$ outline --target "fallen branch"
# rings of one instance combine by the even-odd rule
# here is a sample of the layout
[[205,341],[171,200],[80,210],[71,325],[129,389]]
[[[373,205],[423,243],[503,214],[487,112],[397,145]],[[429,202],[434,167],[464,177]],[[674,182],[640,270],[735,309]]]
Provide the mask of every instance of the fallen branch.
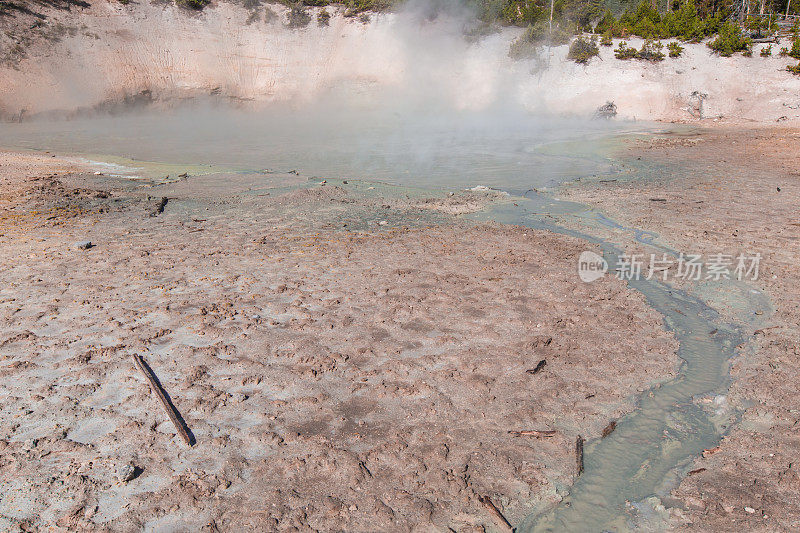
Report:
[[576,454],[577,472],[578,477],[583,473],[584,469],[584,438],[579,435],[576,440]]
[[152,217],[158,216],[158,215],[163,213],[166,206],[169,200],[167,197],[162,197],[159,203],[155,209],[150,215]]
[[488,496],[482,496],[478,496],[480,502],[489,509],[492,514],[497,518],[499,522],[503,524],[508,530],[513,531],[513,527],[510,523],[492,501]]
[[530,436],[538,438],[546,438],[555,436],[557,432],[552,430],[524,430],[520,431],[510,431],[508,433],[518,437],[523,436]]
[[601,438],[605,438],[614,432],[616,428],[617,423],[616,421],[612,421],[603,429],[602,433]]
[[192,446],[195,442],[187,427],[185,422],[177,410],[172,403],[168,395],[161,385],[157,377],[142,356],[134,353],[133,357],[137,367],[138,367],[148,381],[152,390],[155,392],[180,436],[181,436],[188,446]]
[[547,362],[544,359],[540,361],[539,362],[534,369],[530,369],[526,370],[527,373],[532,374],[534,375],[538,373],[546,366]]

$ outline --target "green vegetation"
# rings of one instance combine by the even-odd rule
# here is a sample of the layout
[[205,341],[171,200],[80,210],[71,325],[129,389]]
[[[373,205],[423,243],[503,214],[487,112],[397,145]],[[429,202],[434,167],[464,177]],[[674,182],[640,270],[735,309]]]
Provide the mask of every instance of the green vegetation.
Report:
[[210,0],[176,0],[176,4],[180,7],[193,10],[199,11],[208,5]]
[[[662,12],[654,6],[664,3],[650,0],[554,0],[551,6],[550,0],[462,0],[464,4],[473,8],[478,16],[484,23],[524,27],[528,30],[522,42],[537,43],[565,44],[574,36],[586,32],[592,32],[604,36],[602,43],[608,43],[610,37],[624,38],[636,36],[646,39],[679,39],[683,41],[696,42],[717,34],[731,14],[730,10],[733,3],[729,0],[666,0],[671,7]],[[355,16],[365,12],[382,11],[401,4],[408,0],[281,0],[285,5],[324,7],[330,5],[344,6],[348,15]],[[769,31],[775,28],[776,21],[774,17],[751,17],[748,21],[748,28]],[[778,11],[784,0],[765,0],[771,11]],[[553,35],[560,32],[560,36],[551,37],[551,25]]]
[[751,39],[743,35],[739,26],[731,21],[727,21],[721,27],[716,38],[708,43],[709,47],[721,56],[728,57],[737,52],[742,52],[750,50],[752,45]]
[[591,58],[599,55],[599,49],[597,43],[597,37],[587,38],[579,36],[570,46],[567,58],[579,63],[587,63]]
[[[360,16],[368,12],[378,12],[387,10],[395,5],[403,3],[401,0],[344,0],[340,1],[330,0],[280,0],[280,2],[298,13],[305,12],[305,7],[325,7],[335,5],[340,5],[346,7],[345,16],[352,17]],[[322,21],[320,21],[318,16],[318,24],[327,25]],[[290,26],[291,24],[291,17],[290,15]],[[299,18],[297,21],[302,22]]]
[[636,58],[638,52],[636,48],[630,47],[628,46],[626,41],[621,41],[618,46],[618,48],[614,50],[615,58],[623,60],[627,60]]
[[642,47],[638,50],[627,45],[627,42],[623,41],[620,42],[618,48],[614,50],[615,58],[623,60],[636,59],[654,62],[662,61],[665,57],[663,50],[662,42],[649,39],[643,43]]
[[792,45],[790,52],[789,50],[787,55],[791,57],[796,59],[800,59],[800,35],[797,35],[793,38]]
[[[708,46],[718,54],[727,57],[739,52],[746,56],[752,54],[752,42],[748,34],[760,35],[777,30],[777,17],[749,17],[743,25],[746,31],[731,19],[732,2],[713,0],[667,0],[671,8],[663,12],[655,7],[658,3],[648,0],[554,0],[552,32],[550,28],[550,4],[548,0],[471,0],[481,8],[486,21],[498,21],[503,24],[525,26],[527,31],[512,48],[511,56],[521,57],[520,51],[536,44],[565,44],[573,36],[589,31],[602,36],[598,44],[613,47],[613,37],[624,39],[634,36],[647,40],[642,50],[631,50],[624,44],[615,50],[615,56],[624,59],[644,59],[659,62],[663,54],[658,41],[662,39],[675,39],[686,42],[698,42],[714,36]],[[680,57],[684,48],[676,41],[667,46],[670,57]],[[777,0],[766,0],[765,7],[773,11],[780,7]],[[621,13],[617,18],[611,6],[616,6]],[[619,8],[620,4],[628,7],[623,11]],[[798,56],[800,60],[800,44],[798,44]],[[800,25],[796,30],[800,37]]]
[[662,61],[665,57],[663,50],[662,42],[649,39],[644,42],[637,54],[637,59],[640,59],[655,62]]
[[547,21],[539,21],[534,25],[528,26],[523,34],[511,44],[509,55],[515,59],[530,57],[534,54],[536,46],[546,44],[556,46],[570,43],[572,38],[573,32],[556,22],[553,26],[551,30]]
[[760,51],[760,56],[763,57],[771,57],[772,55],[772,46],[771,44],[762,48]]
[[630,36],[659,39],[676,38],[686,41],[696,42],[716,33],[727,13],[719,12],[713,15],[701,16],[692,0],[686,0],[680,3],[676,10],[667,12],[662,15],[648,0],[642,0],[635,8],[626,10],[617,21],[609,10],[604,15],[595,28],[595,32],[602,33],[611,30],[613,36],[624,38]]
[[680,57],[685,47],[680,46],[677,42],[669,42],[666,47],[669,53],[669,57],[674,58]]
[[295,4],[296,5],[291,6],[288,16],[288,24],[290,28],[302,28],[307,26],[311,21],[311,16],[303,6]]
[[800,75],[800,63],[797,63],[799,64],[794,66],[788,65],[787,66],[787,71],[791,72],[791,73],[796,75]]

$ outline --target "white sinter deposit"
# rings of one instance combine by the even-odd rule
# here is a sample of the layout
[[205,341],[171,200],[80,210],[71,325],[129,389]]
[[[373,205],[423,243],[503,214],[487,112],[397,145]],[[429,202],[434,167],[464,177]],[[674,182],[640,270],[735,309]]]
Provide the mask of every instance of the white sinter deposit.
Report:
[[[514,101],[533,111],[589,115],[608,100],[617,103],[620,117],[648,120],[682,121],[700,118],[698,94],[707,94],[701,118],[767,122],[800,118],[800,78],[785,71],[790,58],[761,58],[757,44],[753,57],[717,58],[704,44],[686,45],[683,57],[655,63],[615,60],[612,47],[602,47],[601,56],[582,66],[566,59],[567,46],[542,48],[536,58],[513,62],[508,56],[509,47],[520,31],[510,29],[475,40],[463,38],[464,22],[444,16],[431,20],[412,12],[372,15],[367,23],[333,10],[328,26],[319,25],[312,9],[310,23],[304,28],[289,28],[286,9],[273,5],[252,11],[236,5],[218,2],[197,13],[163,4],[98,2],[85,9],[50,13],[49,22],[60,21],[67,29],[59,42],[36,41],[17,65],[0,66],[0,116],[12,119],[44,112],[66,112],[124,100],[142,94],[162,105],[186,98],[215,96],[253,106],[282,100],[297,105],[337,89],[360,98],[390,94],[444,103],[459,108],[481,108],[499,102]],[[639,47],[642,41],[632,38],[628,44]]]

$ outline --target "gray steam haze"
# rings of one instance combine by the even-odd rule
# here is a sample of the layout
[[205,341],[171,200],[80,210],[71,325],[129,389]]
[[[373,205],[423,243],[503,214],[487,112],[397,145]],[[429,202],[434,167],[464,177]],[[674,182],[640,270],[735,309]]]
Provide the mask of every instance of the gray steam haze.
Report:
[[[135,8],[134,17],[104,17],[109,41],[89,45],[78,37],[64,44],[77,54],[64,63],[80,63],[81,72],[64,72],[54,84],[69,94],[60,109],[91,109],[94,104],[148,91],[154,101],[135,109],[106,106],[92,112],[75,114],[67,121],[30,120],[0,126],[1,145],[174,163],[215,165],[245,171],[297,169],[305,175],[372,179],[424,186],[495,186],[519,191],[604,169],[599,140],[631,124],[590,121],[591,111],[604,101],[593,101],[581,112],[552,111],[541,97],[535,60],[516,62],[508,57],[509,46],[518,31],[506,30],[476,37],[476,17],[462,3],[411,1],[399,12],[373,16],[369,23],[355,22],[336,14],[327,28],[313,22],[304,29],[289,29],[281,20],[245,22],[246,10],[225,3],[195,17],[147,4]],[[117,24],[139,34],[136,42],[120,39]],[[96,81],[127,90],[93,93]]]

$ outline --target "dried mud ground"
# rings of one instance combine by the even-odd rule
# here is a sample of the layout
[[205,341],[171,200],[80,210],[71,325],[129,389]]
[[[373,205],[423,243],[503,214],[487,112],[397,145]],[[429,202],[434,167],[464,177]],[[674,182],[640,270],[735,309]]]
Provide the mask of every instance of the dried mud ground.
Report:
[[[676,340],[662,329],[662,318],[615,278],[588,286],[577,279],[576,262],[585,246],[577,240],[522,228],[467,224],[454,216],[504,198],[477,192],[437,196],[352,183],[321,183],[290,175],[192,177],[167,185],[94,175],[66,160],[41,154],[0,154],[0,525],[2,530],[208,530],[491,531],[503,528],[478,499],[487,495],[512,523],[559,500],[573,480],[575,436],[596,438],[610,421],[631,410],[638,391],[676,375]],[[196,438],[194,447],[185,446],[132,360],[140,353],[152,367]],[[556,430],[553,438],[516,437],[510,430]],[[154,213],[162,197],[170,198],[163,213]],[[547,365],[537,374],[527,372],[544,359]],[[79,241],[92,241],[91,249],[78,248]]]
[[775,310],[757,319],[746,333],[751,340],[731,366],[732,383],[727,401],[741,413],[741,421],[726,435],[719,448],[694,461],[690,474],[673,493],[679,505],[671,509],[674,528],[703,531],[798,531],[800,525],[800,290],[800,129],[710,130],[633,143],[623,156],[638,174],[651,176],[644,180],[581,184],[566,191],[562,196],[595,205],[623,224],[655,231],[673,248],[689,253],[762,253],[760,280],[751,283],[767,293]]

